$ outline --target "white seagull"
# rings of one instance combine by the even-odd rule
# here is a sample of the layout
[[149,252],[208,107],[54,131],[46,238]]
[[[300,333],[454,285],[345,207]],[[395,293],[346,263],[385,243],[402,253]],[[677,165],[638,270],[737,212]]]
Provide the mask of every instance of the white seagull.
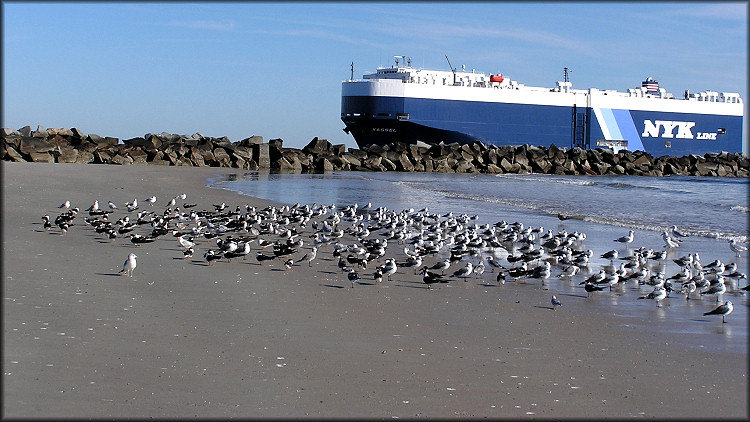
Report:
[[99,210],[99,204],[98,200],[95,200],[94,204],[93,204],[85,211],[93,211],[95,212]]
[[150,197],[145,199],[144,201],[148,202],[152,206],[157,201],[157,197],[156,196],[152,196]]
[[634,232],[633,230],[629,230],[628,236],[624,236],[614,240],[616,242],[618,242],[626,244],[626,245],[632,243],[634,239]]
[[727,301],[711,311],[703,313],[704,316],[709,315],[722,315],[722,323],[725,323],[725,316],[730,314],[733,310],[733,305],[731,301]]
[[134,253],[130,253],[124,263],[122,270],[118,272],[121,273],[125,272],[127,276],[131,277],[133,276],[133,272],[137,265],[136,259],[137,257],[138,256]]
[[671,238],[668,233],[665,229],[662,235],[665,245],[668,249],[675,248],[680,246],[678,242]]
[[551,303],[553,307],[553,311],[554,310],[558,309],[556,308],[562,306],[562,303],[557,299],[555,295],[553,295],[551,299]]
[[675,238],[679,239],[680,238],[687,237],[689,236],[679,231],[678,230],[676,225],[672,225],[670,231],[672,233],[669,233],[675,237]]
[[660,302],[667,296],[667,292],[665,288],[661,286],[656,286],[654,290],[647,295],[638,297],[638,299],[651,299],[656,301],[658,307],[660,307]]
[[731,250],[735,253],[737,257],[740,257],[741,253],[745,252],[748,248],[745,246],[737,243],[735,238],[729,240],[729,246]]
[[113,201],[109,201],[108,204],[109,208],[112,209],[118,209],[117,205],[112,202]]
[[65,202],[61,204],[58,208],[65,208],[66,210],[69,209],[71,204],[69,200],[66,200]]

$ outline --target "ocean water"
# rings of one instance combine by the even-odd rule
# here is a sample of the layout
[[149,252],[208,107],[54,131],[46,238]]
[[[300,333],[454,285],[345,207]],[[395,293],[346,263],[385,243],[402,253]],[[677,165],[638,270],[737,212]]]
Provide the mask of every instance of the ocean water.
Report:
[[735,238],[741,241],[748,241],[748,179],[734,178],[597,176],[517,175],[458,175],[454,174],[341,172],[332,174],[300,175],[257,173],[241,175],[232,181],[219,181],[224,188],[248,195],[290,204],[335,204],[341,206],[354,204],[380,206],[395,210],[428,208],[432,212],[477,215],[482,223],[508,220],[507,215],[540,216],[573,215],[588,221],[612,226],[657,231],[676,225],[680,231],[691,235],[715,238]]
[[[570,281],[557,278],[555,269],[546,286],[564,300],[579,300],[586,295],[578,281],[611,263],[598,256],[611,249],[618,249],[621,256],[641,246],[659,251],[666,249],[661,233],[675,224],[681,232],[689,235],[680,247],[671,250],[661,266],[667,277],[679,273],[679,268],[672,260],[690,253],[698,253],[704,266],[716,258],[725,263],[736,262],[740,271],[748,272],[747,251],[738,258],[729,248],[727,239],[735,239],[746,245],[750,231],[748,201],[748,179],[732,178],[601,176],[514,175],[345,172],[297,175],[262,172],[240,172],[209,181],[210,186],[287,204],[334,204],[338,207],[356,204],[362,207],[371,202],[373,208],[385,207],[391,210],[427,209],[432,213],[475,216],[475,224],[492,224],[499,221],[514,222],[555,232],[562,230],[584,232],[587,236],[581,247],[595,252],[589,266],[589,273],[580,274]],[[716,317],[705,317],[701,314],[716,307],[715,299],[685,300],[684,295],[673,293],[657,309],[652,301],[636,299],[650,291],[650,286],[618,286],[615,292],[597,295],[598,312],[615,313],[624,327],[672,333],[686,347],[747,353],[747,293],[738,290],[749,282],[740,280],[728,284],[728,290],[723,299],[733,301],[734,311],[728,318],[733,324],[716,324]],[[631,228],[636,233],[634,242],[627,249],[613,240],[627,234]],[[561,222],[557,214],[575,217]]]

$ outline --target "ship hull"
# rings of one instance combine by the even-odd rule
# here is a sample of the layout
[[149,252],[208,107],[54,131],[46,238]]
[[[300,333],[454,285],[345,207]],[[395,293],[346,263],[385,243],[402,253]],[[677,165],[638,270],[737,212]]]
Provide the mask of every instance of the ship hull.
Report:
[[533,99],[513,93],[503,93],[499,100],[473,100],[468,97],[443,98],[439,95],[410,92],[375,82],[345,82],[342,91],[342,118],[346,132],[351,134],[362,149],[374,144],[383,145],[395,142],[438,144],[481,142],[496,146],[529,144],[538,146],[579,147],[586,149],[601,147],[646,151],[654,156],[680,156],[713,152],[742,152],[743,113],[741,104],[714,104],[669,100],[645,100],[615,98],[594,90],[583,96],[563,93],[535,93]]

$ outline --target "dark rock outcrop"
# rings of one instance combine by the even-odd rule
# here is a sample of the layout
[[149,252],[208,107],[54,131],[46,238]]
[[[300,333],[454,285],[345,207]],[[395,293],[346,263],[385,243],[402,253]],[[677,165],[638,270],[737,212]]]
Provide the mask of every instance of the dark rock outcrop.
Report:
[[273,139],[264,144],[262,136],[251,136],[234,143],[225,137],[216,138],[197,133],[190,135],[171,134],[164,132],[123,140],[116,138],[84,133],[77,128],[61,129],[26,126],[17,130],[6,128],[0,129],[0,158],[5,161],[28,162],[111,164],[122,165],[150,165],[230,167],[251,170],[266,170],[285,173],[308,173],[342,171],[376,171],[467,173],[537,173],[567,175],[633,175],[656,176],[682,175],[728,177],[750,177],[750,160],[744,154],[723,152],[679,157],[654,157],[643,151],[600,149],[563,148],[553,145],[548,148],[530,145],[495,146],[478,143],[466,144],[409,145],[405,144],[375,145],[361,149],[347,149],[344,144],[333,144],[327,140],[315,137],[303,149],[285,148],[281,139]]

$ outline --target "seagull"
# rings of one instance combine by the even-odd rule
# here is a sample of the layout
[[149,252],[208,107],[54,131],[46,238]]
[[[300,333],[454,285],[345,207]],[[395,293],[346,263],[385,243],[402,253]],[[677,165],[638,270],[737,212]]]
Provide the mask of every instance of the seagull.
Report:
[[699,293],[702,295],[715,295],[718,303],[719,299],[719,296],[724,294],[726,292],[726,288],[723,277],[719,276],[717,283],[710,285],[708,289]]
[[675,248],[680,246],[678,242],[671,238],[668,233],[665,229],[662,234],[663,239],[665,243],[665,246],[669,249]]
[[174,207],[176,204],[176,198],[172,198],[168,203],[166,206],[167,208],[172,207]]
[[133,277],[133,272],[137,265],[136,259],[137,255],[134,253],[130,253],[124,263],[122,269],[118,272],[121,273],[125,272],[127,277]]
[[634,239],[634,232],[633,230],[629,230],[629,234],[626,236],[624,236],[614,240],[616,242],[618,242],[626,244],[626,245],[632,243]]
[[130,203],[126,203],[125,205],[129,212],[131,212],[138,208],[138,202],[136,198],[134,198],[134,200]]
[[480,279],[485,270],[485,266],[483,262],[479,262],[473,269],[473,273]]
[[314,246],[311,251],[310,251],[303,256],[300,260],[301,261],[306,261],[308,262],[308,266],[311,266],[312,261],[316,258],[317,250],[317,246]]
[[157,197],[156,196],[152,196],[144,200],[145,201],[149,203],[150,203],[151,207],[157,201]]
[[60,208],[65,208],[66,210],[69,209],[71,204],[69,200],[67,200],[59,206],[57,207]]
[[600,255],[601,258],[608,259],[611,261],[614,261],[612,260],[617,259],[619,254],[618,251],[613,249],[609,251],[604,253],[605,254]]
[[658,307],[660,307],[660,303],[663,299],[667,297],[667,292],[665,288],[660,286],[656,286],[654,290],[647,295],[638,297],[638,299],[651,299],[656,301]]
[[606,276],[607,275],[605,270],[601,269],[597,274],[593,274],[583,281],[579,283],[579,285],[584,284],[600,284],[605,280]]
[[430,267],[429,268],[429,269],[436,270],[440,270],[442,275],[443,273],[444,275],[444,271],[448,269],[451,265],[451,262],[449,258],[447,258],[442,261],[443,262],[439,262]]
[[397,265],[394,259],[387,259],[384,264],[382,270],[383,274],[387,275],[389,281],[391,280],[391,276],[397,271]]
[[711,311],[703,313],[704,316],[709,315],[722,315],[722,323],[725,323],[725,316],[730,314],[733,310],[733,305],[731,301],[727,301]]
[[95,212],[99,210],[99,202],[98,200],[94,200],[96,201],[85,211]]
[[561,278],[569,278],[569,279],[576,275],[580,269],[581,268],[575,265],[570,265],[566,267],[565,266],[562,272],[556,277]]
[[670,229],[671,233],[670,234],[674,236],[677,239],[685,237],[687,237],[689,236],[679,231],[678,230],[676,225],[672,225]]
[[118,209],[117,205],[111,201],[108,201],[108,204],[109,208],[115,210],[113,209]]
[[745,246],[737,243],[735,239],[730,239],[729,242],[729,246],[731,250],[735,253],[737,257],[740,257],[741,253],[745,252],[748,248]]
[[195,246],[195,243],[191,241],[186,239],[183,234],[183,236],[178,236],[178,241],[181,246],[185,249],[189,249]]
[[294,264],[294,263],[293,259],[289,258],[291,259],[287,259],[284,263],[284,265],[286,269],[287,270],[291,269]]
[[553,295],[551,299],[551,303],[553,307],[553,311],[554,310],[558,309],[556,308],[562,306],[562,303],[557,299],[555,295]]
[[466,281],[466,277],[472,273],[473,271],[473,265],[471,262],[467,262],[464,267],[461,268],[456,271],[451,275],[454,277],[460,277],[464,278],[464,281]]

